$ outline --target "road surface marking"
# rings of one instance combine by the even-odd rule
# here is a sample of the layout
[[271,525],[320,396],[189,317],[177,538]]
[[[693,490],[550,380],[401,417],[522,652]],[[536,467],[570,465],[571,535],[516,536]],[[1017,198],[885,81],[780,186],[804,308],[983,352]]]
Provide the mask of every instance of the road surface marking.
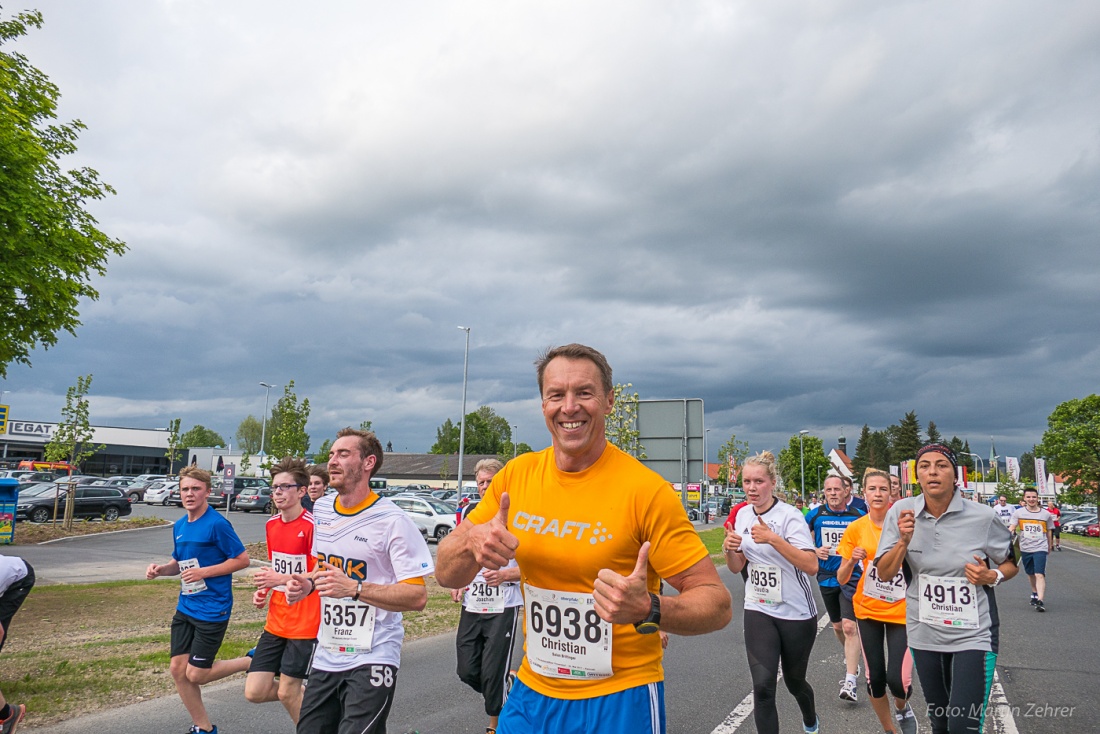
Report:
[[1082,550],[1066,545],[1064,548],[1071,551],[1080,553],[1094,557],[1100,558],[1100,555],[1086,551]]
[[988,705],[993,734],[1019,734],[1016,724],[1013,712],[1000,681],[999,676],[995,669]]
[[[718,726],[710,734],[734,734],[745,720],[750,716],[753,710],[753,695],[751,691]],[[830,623],[827,613],[818,620],[818,635]],[[782,678],[782,669],[780,668],[777,679],[777,684]],[[1011,731],[1004,734],[1016,734]]]

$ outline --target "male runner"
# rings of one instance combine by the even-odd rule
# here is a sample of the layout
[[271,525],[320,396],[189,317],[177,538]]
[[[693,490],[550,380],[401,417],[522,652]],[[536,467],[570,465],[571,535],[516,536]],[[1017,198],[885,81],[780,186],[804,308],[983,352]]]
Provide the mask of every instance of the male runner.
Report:
[[288,604],[285,596],[286,584],[293,574],[312,572],[316,564],[312,551],[314,532],[313,516],[301,504],[310,478],[304,460],[287,457],[271,468],[273,501],[279,513],[268,519],[265,527],[268,555],[273,567],[260,569],[253,577],[258,587],[253,598],[254,605],[260,609],[270,600],[267,622],[254,651],[245,686],[245,698],[254,703],[280,700],[294,723],[298,721],[303,692],[302,682],[307,676],[319,626],[320,612],[319,596],[311,595],[295,604]]
[[1017,507],[1007,504],[1006,496],[1000,495],[993,506],[994,512],[1003,525],[1007,528],[1011,525],[1012,517]]
[[846,508],[855,509],[863,515],[867,514],[868,510],[866,502],[860,497],[855,495],[853,491],[854,487],[853,481],[849,476],[838,475],[841,480],[843,488],[843,496]]
[[853,600],[862,571],[858,566],[854,568],[849,581],[842,586],[837,579],[837,572],[843,560],[835,551],[845,531],[851,523],[864,515],[853,506],[847,506],[846,485],[840,475],[830,473],[825,482],[824,490],[826,503],[806,515],[806,521],[813,536],[819,567],[817,575],[820,591],[836,636],[843,648],[846,668],[845,677],[840,683],[839,699],[853,703],[858,702],[857,687],[861,650]]
[[287,584],[286,600],[294,605],[316,591],[321,600],[321,620],[317,646],[304,695],[297,727],[297,734],[384,734],[394,694],[404,632],[401,611],[423,610],[427,601],[425,577],[433,572],[433,561],[425,541],[410,517],[387,498],[381,498],[370,488],[370,478],[382,467],[383,451],[374,433],[345,427],[338,433],[329,458],[330,482],[338,494],[324,496],[315,503],[313,552],[318,564],[311,574],[294,574]]
[[[7,634],[11,621],[34,585],[35,579],[33,567],[20,557],[0,555],[0,650],[1,652],[7,639]],[[27,707],[23,704],[9,704],[0,691],[0,734],[14,734],[18,725],[25,715]]]
[[150,580],[163,576],[181,575],[181,589],[176,613],[172,621],[170,671],[180,696],[193,721],[192,733],[217,732],[217,727],[212,724],[203,703],[200,686],[248,669],[251,659],[247,657],[215,662],[215,658],[226,632],[233,603],[231,574],[248,567],[249,561],[247,551],[229,522],[207,504],[211,486],[211,473],[193,466],[187,466],[179,471],[181,503],[188,514],[176,521],[173,527],[174,547],[171,561],[165,564],[149,564],[145,577]]
[[[510,663],[517,634],[518,611],[523,602],[519,587],[520,571],[513,559],[505,568],[498,570],[481,569],[467,588],[452,590],[452,600],[463,603],[456,640],[459,679],[484,696],[486,714],[490,720],[485,734],[495,734],[499,715],[507,696]],[[504,465],[496,459],[483,459],[474,467],[479,499],[484,496],[494,476]],[[478,505],[476,500],[464,509],[468,512]]]
[[[551,349],[536,362],[544,418],[552,440],[551,448],[513,458],[497,476],[477,508],[439,545],[437,580],[452,589],[469,584],[481,568],[502,569],[514,558],[521,570],[526,608],[526,647],[519,673],[499,719],[499,734],[665,732],[660,629],[675,634],[702,634],[722,628],[731,620],[731,598],[670,484],[605,439],[605,422],[614,400],[611,368],[602,354],[587,346],[573,344]],[[679,596],[659,596],[661,578],[679,591]]]
[[1046,584],[1045,573],[1048,553],[1052,551],[1054,518],[1047,510],[1041,507],[1037,490],[1033,488],[1026,488],[1023,495],[1024,506],[1013,513],[1009,529],[1018,537],[1022,564],[1031,586],[1031,605],[1035,607],[1037,612],[1046,612],[1044,601]]
[[329,477],[328,473],[322,465],[312,465],[307,467],[309,482],[306,493],[302,497],[301,504],[303,508],[312,513],[315,502],[323,496],[327,489],[329,481]]

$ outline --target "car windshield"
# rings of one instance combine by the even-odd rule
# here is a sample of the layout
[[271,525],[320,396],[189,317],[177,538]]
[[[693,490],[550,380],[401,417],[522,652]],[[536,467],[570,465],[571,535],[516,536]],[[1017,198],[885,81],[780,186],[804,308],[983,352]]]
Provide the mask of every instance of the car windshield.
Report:
[[40,496],[47,493],[52,494],[55,492],[55,485],[52,483],[40,483],[19,488],[19,496],[21,497]]
[[451,514],[455,512],[455,508],[441,501],[433,500],[427,503],[433,508],[436,513],[443,514]]

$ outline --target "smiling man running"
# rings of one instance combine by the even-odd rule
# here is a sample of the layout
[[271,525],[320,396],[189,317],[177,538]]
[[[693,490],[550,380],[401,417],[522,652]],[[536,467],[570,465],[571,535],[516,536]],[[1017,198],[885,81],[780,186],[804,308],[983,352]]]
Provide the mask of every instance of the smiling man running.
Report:
[[[702,634],[723,628],[731,618],[731,598],[669,483],[605,439],[605,421],[615,401],[611,369],[603,355],[591,347],[574,344],[550,350],[536,362],[544,417],[553,446],[512,459],[496,476],[480,504],[439,546],[437,578],[444,587],[462,588],[483,568],[502,569],[513,558],[518,562],[527,610],[525,655],[518,676],[499,719],[498,733],[619,734],[665,731],[662,648],[658,629],[677,634]],[[659,596],[661,578],[679,591],[679,596]]]

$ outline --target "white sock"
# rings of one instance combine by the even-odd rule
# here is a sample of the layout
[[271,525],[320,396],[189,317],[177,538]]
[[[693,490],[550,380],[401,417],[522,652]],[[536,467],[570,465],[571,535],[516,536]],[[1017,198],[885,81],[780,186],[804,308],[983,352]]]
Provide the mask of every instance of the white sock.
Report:
[[846,672],[845,682],[855,685],[858,681],[858,674],[847,674]]

